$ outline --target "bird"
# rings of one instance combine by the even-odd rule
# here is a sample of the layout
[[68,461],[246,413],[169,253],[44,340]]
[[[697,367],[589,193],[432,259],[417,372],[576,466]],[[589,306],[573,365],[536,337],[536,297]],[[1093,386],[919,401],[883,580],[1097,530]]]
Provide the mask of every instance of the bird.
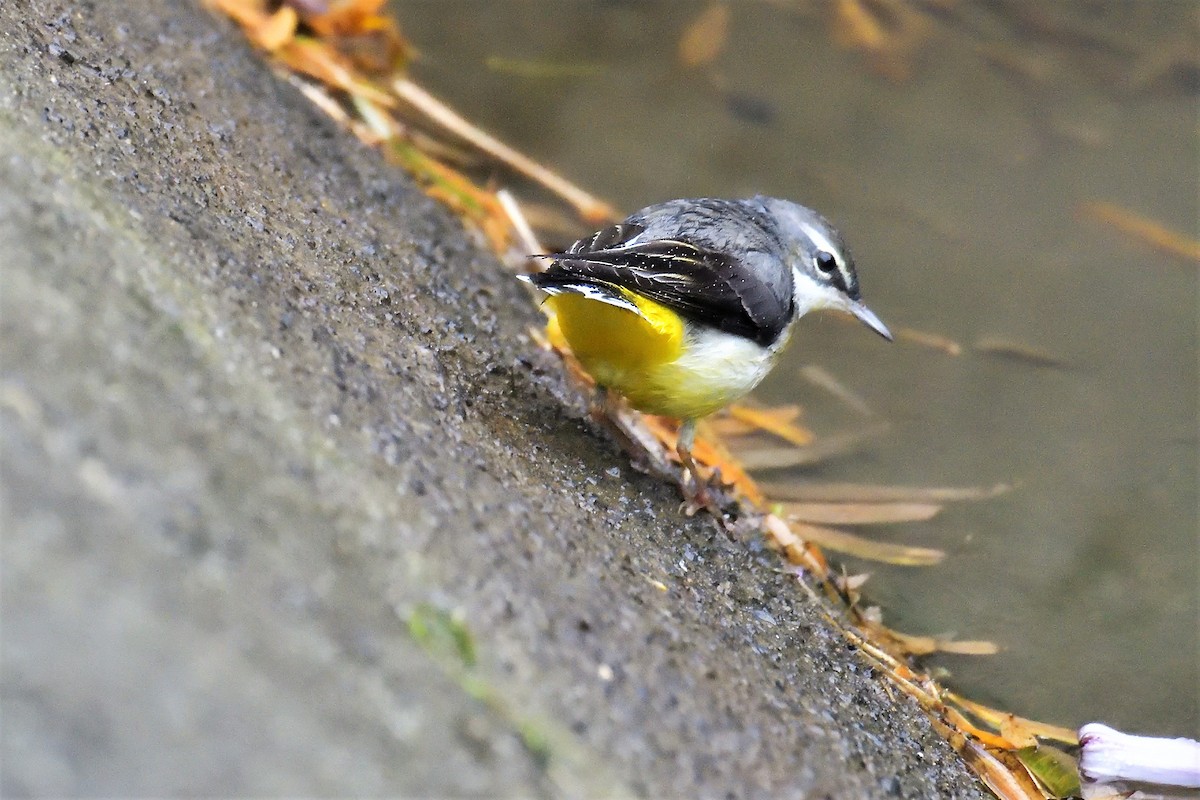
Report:
[[680,420],[676,451],[686,476],[695,486],[695,497],[713,513],[692,454],[697,421],[748,394],[769,374],[791,337],[796,322],[809,311],[834,309],[849,313],[888,341],[893,336],[883,322],[862,303],[855,263],[841,234],[826,218],[810,208],[788,200],[760,195],[744,199],[689,198],[653,204],[576,242],[564,251],[539,255],[551,263],[543,271],[518,276],[547,294],[546,301],[571,352],[596,383],[602,400],[610,390],[622,395],[635,410]]

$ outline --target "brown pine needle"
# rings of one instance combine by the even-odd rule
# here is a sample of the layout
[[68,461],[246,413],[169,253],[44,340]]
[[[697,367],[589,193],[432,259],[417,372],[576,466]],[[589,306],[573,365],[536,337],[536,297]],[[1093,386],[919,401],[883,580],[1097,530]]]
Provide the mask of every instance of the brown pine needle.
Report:
[[782,504],[781,513],[788,519],[819,524],[854,525],[886,524],[930,520],[942,510],[942,505],[921,503],[898,503],[794,502]]
[[977,727],[960,712],[956,709],[941,702],[941,713],[944,719],[954,725],[956,729],[977,739],[989,747],[1004,751],[1016,749],[1019,745],[1006,739],[1002,735]]
[[747,407],[759,414],[768,415],[778,422],[786,424],[793,423],[800,418],[802,411],[800,405],[792,404],[763,408],[750,405],[752,401],[748,399],[726,409],[725,413],[710,417],[707,421],[711,428],[724,436],[747,436],[762,430],[760,426],[734,417],[730,410],[736,407]]
[[812,444],[805,447],[769,447],[740,449],[739,453],[743,466],[750,471],[788,468],[816,464],[851,453],[889,430],[890,426],[884,422],[861,429],[821,437]]
[[982,640],[953,640],[936,637],[905,634],[878,624],[873,623],[866,626],[878,637],[891,640],[908,655],[921,656],[939,652],[961,655],[993,655],[999,652],[999,647],[993,642]]
[[946,553],[942,550],[876,541],[834,528],[800,523],[791,523],[790,527],[798,537],[805,541],[817,544],[827,549],[870,560],[902,566],[927,566],[939,563],[944,559]]
[[730,9],[725,3],[717,1],[713,3],[698,16],[687,26],[679,40],[678,47],[678,60],[683,67],[690,69],[709,64],[717,59],[724,49],[728,36],[730,17]]
[[997,654],[1000,650],[1000,646],[989,640],[940,640],[936,641],[938,651],[950,654],[978,656]]
[[618,218],[616,212],[608,205],[522,153],[470,123],[450,107],[405,77],[397,77],[392,82],[391,87],[396,96],[444,129],[561,197],[578,211],[581,217],[591,223],[601,224]]
[[1191,261],[1200,262],[1200,242],[1170,229],[1156,221],[1127,210],[1112,203],[1101,201],[1089,201],[1081,204],[1078,208],[1079,215],[1108,225],[1128,237],[1136,240],[1166,254]]
[[877,503],[894,502],[943,503],[989,499],[1010,491],[1011,487],[1006,484],[999,484],[989,487],[940,487],[894,486],[841,483],[760,482],[760,487],[769,496],[777,500],[805,502],[848,502]]
[[[832,575],[827,561],[820,549],[803,541],[782,518],[774,514],[767,514],[763,519],[763,531],[769,546],[782,552],[790,563],[797,565],[809,571],[821,581],[828,580]],[[812,589],[801,580],[800,586],[812,594]]]
[[863,51],[872,69],[895,83],[901,83],[912,76],[914,56],[927,35],[928,24],[918,12],[901,0],[836,0],[834,5],[833,30],[835,39],[841,47]]
[[509,246],[511,231],[507,215],[493,193],[483,190],[459,173],[423,153],[407,140],[401,137],[392,137],[388,142],[387,154],[424,184],[429,195],[439,200],[480,226],[496,251],[502,252]]
[[578,216],[569,208],[557,203],[536,201],[525,197],[522,201],[522,208],[531,225],[545,235],[561,240],[573,241],[586,231],[581,227]]
[[[999,730],[1006,719],[1013,716],[1010,714],[970,700],[950,691],[945,691],[945,698],[987,724]],[[1015,717],[1021,725],[1039,737],[1053,740],[1068,744],[1078,744],[1078,737],[1076,731],[1066,728],[1020,717]]]
[[814,364],[804,366],[800,370],[800,374],[804,379],[834,396],[864,417],[873,417],[874,413],[862,398],[847,387],[833,375],[822,367]]
[[496,192],[496,197],[501,207],[504,211],[514,232],[518,247],[523,248],[523,255],[518,259],[527,269],[531,262],[536,261],[528,255],[545,252],[517,199],[508,189],[502,189]]
[[1044,796],[1023,769],[1019,771],[1008,765],[1000,758],[977,741],[963,740],[962,747],[955,747],[989,789],[1001,800],[1044,800]]
[[784,407],[782,415],[775,409],[760,409],[734,403],[728,410],[729,416],[753,427],[773,435],[796,446],[807,446],[815,439],[813,433],[806,428],[793,424],[792,419],[799,415],[798,407],[792,406]]
[[597,63],[581,63],[518,59],[492,55],[485,58],[484,65],[489,71],[530,79],[575,79],[599,76],[605,71],[604,65]]
[[287,73],[286,77],[290,84],[294,86],[312,102],[320,110],[336,122],[353,129],[355,125],[359,125],[362,130],[354,130],[355,134],[361,138],[368,133],[370,138],[366,141],[377,142],[381,140],[368,120],[361,122],[353,119],[341,104],[331,96],[323,85],[315,83],[294,73]]
[[299,35],[275,51],[275,55],[289,68],[343,91],[352,96],[361,96],[383,107],[393,107],[396,100],[385,91],[373,85],[359,74],[345,57],[322,41]]
[[1064,368],[1068,366],[1066,361],[1048,351],[1019,342],[997,337],[983,337],[974,344],[974,350],[985,354],[1027,363],[1033,366],[1055,368]]
[[961,355],[963,348],[958,342],[939,334],[927,332],[905,327],[900,327],[895,330],[896,338],[941,351],[952,356]]
[[712,416],[707,420],[709,427],[721,437],[744,437],[758,432],[758,428],[726,415]]

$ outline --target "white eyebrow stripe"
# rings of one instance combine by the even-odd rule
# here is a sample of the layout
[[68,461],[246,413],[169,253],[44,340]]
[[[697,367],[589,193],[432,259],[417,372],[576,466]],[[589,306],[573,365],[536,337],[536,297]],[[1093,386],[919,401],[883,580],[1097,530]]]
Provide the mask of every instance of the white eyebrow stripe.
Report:
[[803,231],[815,247],[828,252],[834,256],[840,268],[842,266],[843,258],[840,250],[825,234],[821,229],[807,222],[801,221],[800,226]]

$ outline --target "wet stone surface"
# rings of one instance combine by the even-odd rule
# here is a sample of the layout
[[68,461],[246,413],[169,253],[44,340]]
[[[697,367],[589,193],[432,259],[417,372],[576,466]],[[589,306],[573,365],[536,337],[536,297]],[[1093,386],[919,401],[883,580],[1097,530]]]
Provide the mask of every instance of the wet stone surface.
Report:
[[[555,363],[526,334],[539,317],[526,295],[447,213],[309,106],[296,90],[273,75],[226,24],[185,2],[0,4],[0,448],[2,459],[2,788],[6,795],[328,794],[585,796],[980,797],[977,786],[911,703],[897,701],[754,542],[730,543],[702,519],[680,519],[674,492],[636,473],[590,424]],[[474,647],[476,665],[409,623],[419,611]]]

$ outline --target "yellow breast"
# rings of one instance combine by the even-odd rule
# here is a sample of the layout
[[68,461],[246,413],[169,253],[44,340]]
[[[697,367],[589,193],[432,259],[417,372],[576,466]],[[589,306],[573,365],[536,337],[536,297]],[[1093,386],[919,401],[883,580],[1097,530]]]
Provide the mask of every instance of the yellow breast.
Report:
[[633,407],[649,413],[680,418],[698,418],[711,413],[748,393],[769,370],[775,354],[744,338],[716,331],[690,332],[679,315],[653,301],[624,290],[625,296],[638,307],[640,314],[573,293],[562,293],[547,299],[556,316],[553,321],[577,358],[597,383],[623,394]]

